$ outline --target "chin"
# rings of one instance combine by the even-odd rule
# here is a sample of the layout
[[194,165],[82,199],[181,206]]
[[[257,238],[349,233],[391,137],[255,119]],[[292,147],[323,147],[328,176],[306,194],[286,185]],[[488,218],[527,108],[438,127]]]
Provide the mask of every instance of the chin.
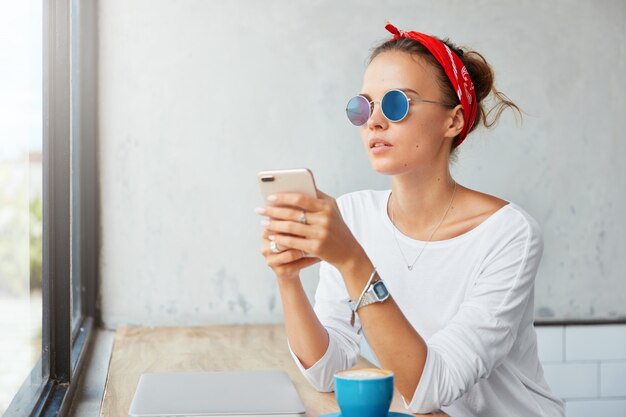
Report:
[[409,168],[408,164],[405,168],[404,163],[399,163],[392,161],[370,160],[371,165],[374,170],[378,173],[384,175],[388,175],[390,176],[400,174]]

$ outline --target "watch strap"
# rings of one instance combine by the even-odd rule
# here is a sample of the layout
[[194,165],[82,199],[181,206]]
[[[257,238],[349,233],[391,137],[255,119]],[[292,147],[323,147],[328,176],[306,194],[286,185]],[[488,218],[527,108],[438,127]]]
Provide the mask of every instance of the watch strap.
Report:
[[373,292],[373,291],[368,290],[364,295],[357,309],[361,308],[366,306],[380,301]]
[[379,302],[385,301],[389,297],[388,290],[387,292],[387,296],[383,298],[379,298],[374,289],[374,287],[376,284],[385,286],[386,290],[386,286],[382,280],[377,280],[376,282],[372,282],[363,295],[359,304],[356,309],[357,310],[368,305]]
[[354,311],[358,310],[360,308],[378,301],[378,300],[371,290],[373,284],[371,284],[369,288],[366,291],[361,298],[361,300],[358,306],[357,306],[355,301],[350,301],[350,308]]

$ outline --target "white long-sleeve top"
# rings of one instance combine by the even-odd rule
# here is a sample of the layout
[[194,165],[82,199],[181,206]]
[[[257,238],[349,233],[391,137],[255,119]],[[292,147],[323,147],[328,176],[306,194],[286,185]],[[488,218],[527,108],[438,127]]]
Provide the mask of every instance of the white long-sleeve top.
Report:
[[[426,242],[412,239],[395,228],[387,213],[387,203],[392,190],[375,191],[365,190],[342,195],[337,201],[342,217],[375,266],[391,295],[407,319],[427,343],[427,356],[423,372],[410,404],[404,404],[413,413],[426,413],[441,410],[453,417],[552,417],[564,415],[562,402],[552,393],[545,380],[537,352],[536,334],[533,325],[534,281],[543,251],[543,235],[535,220],[516,204],[510,202],[472,230],[448,240],[429,242],[411,272],[400,252],[393,233],[408,261],[412,262]],[[306,379],[319,391],[332,391],[334,387],[333,373],[353,367],[360,350],[361,333],[358,315],[354,328],[350,324],[349,295],[340,271],[324,261],[320,265],[320,279],[316,293],[314,310],[329,334],[329,346],[322,358],[307,370],[291,350],[293,358]]]

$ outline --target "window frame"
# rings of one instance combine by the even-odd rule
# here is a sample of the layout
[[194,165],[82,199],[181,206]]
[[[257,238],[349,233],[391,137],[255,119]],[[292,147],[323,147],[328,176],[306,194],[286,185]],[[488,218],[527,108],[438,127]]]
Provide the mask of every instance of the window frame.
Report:
[[[43,28],[43,245],[42,298],[42,356],[14,397],[4,416],[64,416],[68,413],[80,374],[84,369],[84,358],[94,335],[94,330],[100,319],[98,304],[98,249],[99,236],[97,144],[97,0],[43,0],[42,20]],[[80,284],[79,317],[72,328],[72,283],[76,279]]]

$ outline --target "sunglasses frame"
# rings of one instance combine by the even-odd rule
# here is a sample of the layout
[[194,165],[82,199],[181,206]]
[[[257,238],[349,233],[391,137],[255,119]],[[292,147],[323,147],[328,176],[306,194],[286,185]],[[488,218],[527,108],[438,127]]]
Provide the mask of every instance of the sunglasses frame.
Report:
[[[410,103],[417,103],[422,102],[443,105],[449,107],[454,107],[457,105],[439,101],[423,99],[419,99],[409,98],[403,90],[399,89],[391,89],[386,91],[381,100],[376,101],[372,100],[369,100],[364,96],[360,94],[352,97],[348,102],[348,104],[355,98],[360,97],[364,99],[369,104],[368,109],[368,115],[366,121],[362,124],[358,125],[353,123],[349,116],[347,117],[351,123],[356,126],[364,126],[371,117],[373,110],[374,103],[380,103],[384,100],[385,96],[391,92],[399,92],[403,95],[407,102],[406,112],[404,114],[400,119],[396,120],[391,119],[385,114],[384,110],[381,104],[381,112],[385,118],[391,122],[396,123],[400,122],[405,119],[408,114],[410,107]],[[346,106],[346,114],[348,114],[348,106]]]

